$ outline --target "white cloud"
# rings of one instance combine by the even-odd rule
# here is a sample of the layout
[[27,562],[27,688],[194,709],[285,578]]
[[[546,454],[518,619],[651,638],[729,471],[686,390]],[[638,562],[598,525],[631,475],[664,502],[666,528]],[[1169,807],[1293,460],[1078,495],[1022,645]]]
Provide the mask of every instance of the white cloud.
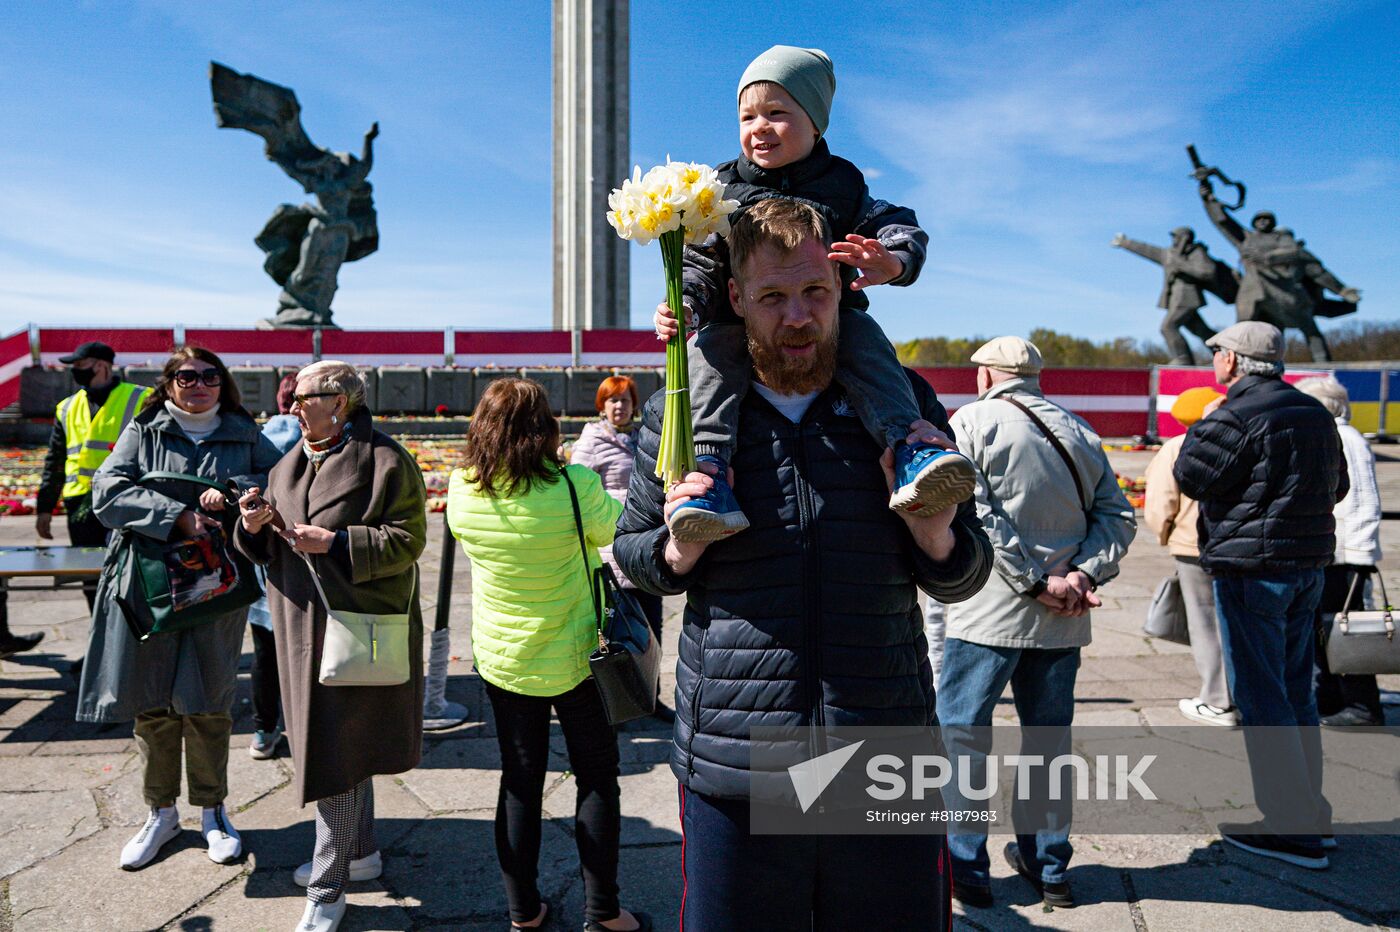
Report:
[[246,263],[253,248],[247,241],[214,234],[204,215],[190,211],[187,204],[147,204],[114,198],[105,203],[79,199],[60,186],[36,187],[12,183],[0,185],[0,203],[4,204],[7,225],[0,237],[19,247],[35,250],[52,257],[162,273],[179,270],[182,260],[206,265],[234,266]]
[[1362,194],[1379,190],[1395,184],[1400,178],[1400,161],[1388,158],[1365,158],[1354,161],[1345,171],[1331,177],[1295,186],[1295,190],[1351,195]]

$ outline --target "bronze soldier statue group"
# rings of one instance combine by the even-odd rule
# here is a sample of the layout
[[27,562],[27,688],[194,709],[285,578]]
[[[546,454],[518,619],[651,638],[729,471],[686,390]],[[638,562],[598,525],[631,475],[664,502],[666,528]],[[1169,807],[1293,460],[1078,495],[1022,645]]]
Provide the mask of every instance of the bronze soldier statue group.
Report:
[[[1182,327],[1205,342],[1217,332],[1199,315],[1207,292],[1236,307],[1237,321],[1260,320],[1284,330],[1292,328],[1304,333],[1313,361],[1330,361],[1331,353],[1315,319],[1319,316],[1334,318],[1355,312],[1360,298],[1359,290],[1345,286],[1288,228],[1279,227],[1273,211],[1257,211],[1247,229],[1231,214],[1244,206],[1245,186],[1226,177],[1218,168],[1203,166],[1192,145],[1187,149],[1195,166],[1193,173],[1206,212],[1214,226],[1239,250],[1239,271],[1212,257],[1190,227],[1178,227],[1171,232],[1172,242],[1169,247],[1158,247],[1117,234],[1110,243],[1162,265],[1165,282],[1157,305],[1167,311],[1160,329],[1174,365],[1197,364]],[[1239,199],[1232,205],[1225,205],[1215,195],[1212,177],[1237,190]],[[1327,292],[1335,293],[1340,298],[1327,298]]]

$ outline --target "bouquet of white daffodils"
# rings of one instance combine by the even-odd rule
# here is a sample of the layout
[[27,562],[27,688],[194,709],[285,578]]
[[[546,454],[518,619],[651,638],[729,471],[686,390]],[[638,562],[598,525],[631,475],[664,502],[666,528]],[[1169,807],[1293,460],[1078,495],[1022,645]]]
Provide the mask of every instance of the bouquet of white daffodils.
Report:
[[723,199],[723,184],[709,165],[668,161],[666,165],[654,167],[644,175],[639,168],[608,196],[608,221],[622,238],[644,244],[660,239],[668,304],[680,324],[678,334],[668,342],[666,354],[666,397],[661,441],[655,473],[668,489],[696,468],[689,391],[685,314],[682,302],[682,260],[684,244],[699,243],[711,234],[728,235],[730,213],[739,206],[737,201]]

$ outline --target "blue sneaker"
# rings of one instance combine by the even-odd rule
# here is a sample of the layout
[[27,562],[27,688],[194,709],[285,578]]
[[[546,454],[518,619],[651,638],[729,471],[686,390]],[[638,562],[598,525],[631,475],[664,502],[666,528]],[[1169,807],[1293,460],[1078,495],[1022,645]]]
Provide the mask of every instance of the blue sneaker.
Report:
[[706,495],[682,504],[672,513],[668,523],[672,538],[681,543],[706,543],[731,536],[749,527],[749,521],[740,508],[727,481],[727,465],[720,457],[700,456],[697,461],[712,463],[719,467],[718,473],[711,477],[715,483]]
[[256,760],[264,760],[271,759],[275,756],[277,746],[284,734],[279,727],[269,731],[256,730],[249,748],[249,755]]
[[964,455],[928,444],[901,444],[897,450],[895,467],[897,484],[889,503],[889,509],[913,514],[924,513],[931,514],[969,499],[973,494],[976,483],[975,470],[971,462]]

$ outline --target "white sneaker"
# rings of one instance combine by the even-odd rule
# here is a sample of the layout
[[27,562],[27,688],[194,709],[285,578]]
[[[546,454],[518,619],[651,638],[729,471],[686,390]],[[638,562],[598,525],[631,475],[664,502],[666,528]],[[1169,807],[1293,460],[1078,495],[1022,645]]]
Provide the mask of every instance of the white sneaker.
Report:
[[1179,700],[1178,706],[1180,713],[1187,718],[1204,724],[1227,727],[1233,727],[1239,725],[1240,721],[1238,712],[1235,708],[1223,709],[1212,706],[1197,698]]
[[320,904],[308,900],[301,920],[295,932],[336,932],[347,910],[346,896],[342,894],[338,899],[330,903]]
[[153,808],[142,828],[122,849],[120,863],[121,869],[131,871],[139,870],[153,860],[162,847],[181,832],[177,808],[173,805],[165,808]]
[[[360,859],[352,859],[349,863],[348,882],[359,882],[373,880],[381,876],[383,869],[381,853],[376,851]],[[298,886],[305,887],[309,886],[312,870],[312,863],[308,862],[299,866],[294,872],[294,881]]]
[[208,845],[208,857],[216,863],[229,864],[238,859],[242,853],[241,836],[229,821],[224,805],[203,808],[202,823],[202,832]]

